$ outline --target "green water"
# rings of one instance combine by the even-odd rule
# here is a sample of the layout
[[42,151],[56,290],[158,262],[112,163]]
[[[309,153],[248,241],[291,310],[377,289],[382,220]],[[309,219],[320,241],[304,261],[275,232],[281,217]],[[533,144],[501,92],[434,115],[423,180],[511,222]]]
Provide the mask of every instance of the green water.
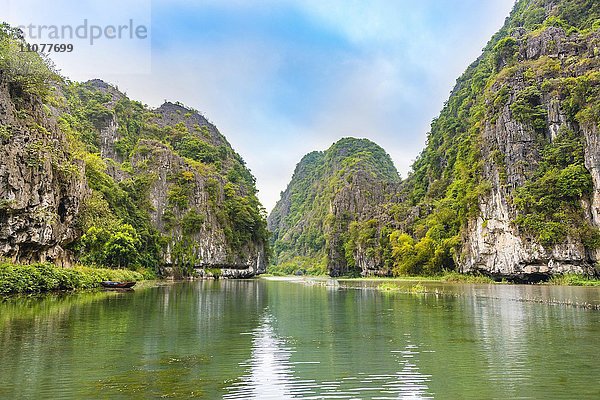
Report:
[[343,283],[354,288],[333,287],[278,281],[255,280],[247,281],[210,281],[172,284],[119,293],[102,292],[35,298],[14,298],[0,302],[0,399],[119,398],[312,398],[561,399],[600,399],[600,311],[589,308],[600,305],[600,289],[528,286],[447,285],[427,284],[430,289],[438,289],[438,294],[384,293],[373,289],[371,282]]

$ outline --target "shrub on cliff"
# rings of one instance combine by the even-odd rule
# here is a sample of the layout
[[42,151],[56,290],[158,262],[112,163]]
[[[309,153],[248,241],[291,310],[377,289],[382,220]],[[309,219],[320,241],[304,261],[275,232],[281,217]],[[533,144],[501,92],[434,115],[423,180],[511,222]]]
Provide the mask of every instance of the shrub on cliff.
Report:
[[21,46],[25,45],[21,31],[6,24],[5,22],[0,25],[0,72],[7,78],[16,94],[26,93],[38,95],[44,97],[50,93],[50,84],[59,80],[59,76],[54,70],[52,63],[35,52],[27,51],[22,51]]
[[580,204],[583,198],[590,195],[593,189],[592,179],[584,164],[584,147],[581,139],[569,130],[562,130],[560,135],[553,142],[546,145],[542,152],[543,157],[536,175],[522,187],[517,190],[514,198],[514,202],[520,212],[516,220],[517,225],[526,232],[535,236],[540,243],[545,246],[551,246],[565,240],[567,236],[579,237],[586,244],[596,246],[599,240],[599,234],[598,229],[588,226]]
[[115,268],[135,268],[139,266],[141,257],[138,249],[140,245],[139,235],[131,225],[124,224],[118,226],[113,229],[109,229],[92,226],[88,230],[81,238],[79,248],[81,256],[80,258],[83,262],[98,265]]

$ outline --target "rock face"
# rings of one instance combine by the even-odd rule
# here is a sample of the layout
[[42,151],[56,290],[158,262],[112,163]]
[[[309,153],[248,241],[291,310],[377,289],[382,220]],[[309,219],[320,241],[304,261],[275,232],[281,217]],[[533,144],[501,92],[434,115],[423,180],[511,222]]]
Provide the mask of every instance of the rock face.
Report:
[[[9,78],[0,61],[0,238],[0,255],[16,262],[49,261],[65,265],[80,262],[109,266],[151,267],[164,274],[231,277],[250,277],[265,271],[267,248],[266,216],[257,198],[254,179],[241,158],[214,126],[201,114],[180,104],[166,103],[154,111],[131,99],[100,79],[81,84],[64,82],[56,75],[52,84],[28,76]],[[52,75],[42,60],[32,55],[40,74]],[[22,82],[36,83],[25,90]],[[0,31],[0,40],[18,40],[8,38]]]
[[80,100],[98,95],[102,96],[105,118],[87,118],[93,120],[100,155],[107,163],[106,173],[119,185],[137,187],[136,203],[148,218],[150,225],[161,237],[160,265],[163,273],[178,275],[196,274],[200,276],[249,277],[264,272],[266,267],[266,221],[256,195],[254,180],[243,161],[213,124],[196,111],[180,104],[166,103],[154,110],[150,110],[132,101],[113,87],[99,80],[94,80],[81,85],[78,96]]
[[[575,273],[597,275],[600,245],[600,54],[600,2],[572,0],[519,0],[502,28],[490,41],[481,55],[459,79],[440,116],[433,121],[425,149],[417,159],[409,176],[400,184],[396,195],[379,197],[371,203],[358,193],[365,187],[370,192],[379,185],[369,181],[369,166],[348,176],[352,191],[341,189],[324,204],[318,202],[328,175],[311,173],[323,163],[321,153],[311,153],[298,166],[289,187],[269,218],[269,227],[274,230],[275,248],[279,263],[289,261],[289,254],[311,254],[307,249],[324,247],[326,262],[332,274],[346,271],[342,265],[358,266],[363,275],[440,273],[446,269],[529,282],[547,279],[554,274]],[[315,209],[327,209],[331,215],[343,216],[346,211],[358,222],[315,225],[317,233],[322,226],[324,237],[305,234],[317,219],[327,221],[325,213],[315,213]],[[326,242],[331,226],[347,231],[341,246]]]
[[324,152],[312,152],[305,156],[297,166],[290,183],[268,218],[268,226],[271,232],[277,262],[291,264],[292,268],[299,269],[294,264],[302,264],[302,258],[312,259],[313,264],[326,260],[327,273],[334,276],[356,272],[369,274],[372,266],[358,249],[358,260],[355,259],[354,251],[345,246],[351,225],[366,221],[382,213],[382,205],[391,201],[396,192],[400,180],[397,172],[389,156],[377,145],[365,139],[344,138],[337,142]]
[[[184,240],[189,243],[189,249],[197,260],[193,267],[200,276],[208,275],[207,269],[222,269],[221,275],[229,277],[248,277],[265,272],[265,252],[264,243],[251,241],[241,242],[236,249],[232,249],[225,232],[226,227],[218,213],[220,209],[225,207],[225,194],[223,188],[227,181],[216,175],[211,177],[199,173],[183,158],[159,141],[140,140],[131,160],[133,175],[152,174],[153,178],[148,189],[148,199],[151,205],[149,213],[152,224],[164,235],[169,234],[173,239],[166,242],[163,255],[165,266],[169,267],[177,263],[176,247]],[[172,205],[169,196],[176,187],[181,187],[182,177],[187,191],[187,204],[182,207]],[[197,225],[189,229],[174,221],[184,221],[190,214],[194,215]]]
[[36,97],[24,93],[0,71],[0,257],[7,257],[14,262],[50,261],[68,266],[73,260],[65,250],[65,246],[77,239],[81,234],[74,223],[82,203],[89,193],[82,170],[83,162],[74,159],[69,150],[65,136],[59,129],[50,109],[44,107]]
[[[439,195],[439,184],[446,190],[458,184],[473,187],[477,193],[477,202],[467,203],[466,217],[454,219],[461,223],[453,253],[454,264],[459,271],[483,273],[494,277],[528,281],[543,280],[554,274],[573,273],[596,275],[600,243],[598,239],[598,218],[599,192],[597,132],[600,120],[599,107],[600,33],[596,23],[600,10],[597,3],[548,0],[520,0],[503,27],[492,39],[481,56],[461,77],[440,117],[432,126],[427,148],[415,165],[415,173],[404,183],[404,200],[415,193],[415,187],[425,187],[424,195],[414,196],[419,206],[431,204],[424,217],[434,219],[444,212],[441,203],[459,204],[470,195],[449,196],[449,192]],[[463,168],[469,158],[475,167]]]
[[[586,223],[593,227],[600,226],[598,216],[600,182],[598,174],[599,163],[597,123],[569,113],[565,93],[568,87],[558,87],[565,82],[573,82],[600,70],[600,61],[598,49],[600,35],[598,31],[585,35],[575,33],[568,36],[562,28],[549,27],[537,35],[525,35],[518,39],[518,62],[503,80],[496,81],[491,88],[492,92],[507,91],[509,98],[498,114],[495,124],[486,121],[482,133],[483,176],[491,183],[490,193],[480,198],[480,215],[470,222],[465,234],[464,260],[460,266],[463,271],[479,271],[496,276],[510,276],[525,280],[537,280],[551,274],[564,273],[596,274],[595,264],[598,260],[598,247],[588,245],[578,237],[570,234],[561,242],[548,246],[543,246],[536,237],[521,229],[514,221],[518,219],[520,211],[512,202],[515,191],[535,175],[543,158],[542,154],[545,144],[555,142],[561,131],[570,131],[584,143],[585,166],[591,175],[593,183],[593,191],[582,196],[580,200]],[[541,107],[546,123],[541,132],[530,125],[515,119],[515,105],[519,93],[530,87],[540,88],[541,95],[537,107]],[[533,71],[538,76],[528,81],[526,75],[535,62],[539,69]],[[505,161],[501,167],[493,160],[499,156]],[[545,72],[540,69],[549,66],[553,69]],[[589,100],[598,102],[598,97]],[[500,175],[506,176],[504,183]],[[557,88],[551,91],[553,83]]]

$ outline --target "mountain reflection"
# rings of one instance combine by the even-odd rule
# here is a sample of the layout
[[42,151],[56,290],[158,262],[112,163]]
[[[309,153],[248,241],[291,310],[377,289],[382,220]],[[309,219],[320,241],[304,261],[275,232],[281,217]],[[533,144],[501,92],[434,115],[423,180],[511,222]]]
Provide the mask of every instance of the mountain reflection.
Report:
[[[462,399],[565,398],[600,399],[598,347],[600,312],[561,305],[566,299],[600,305],[597,289],[509,285],[443,285],[443,295],[386,293],[364,287],[359,290],[261,280],[219,280],[162,285],[125,293],[97,292],[35,298],[21,297],[0,301],[0,399],[110,398],[345,399],[418,399],[435,398]],[[551,307],[536,300],[555,302]]]

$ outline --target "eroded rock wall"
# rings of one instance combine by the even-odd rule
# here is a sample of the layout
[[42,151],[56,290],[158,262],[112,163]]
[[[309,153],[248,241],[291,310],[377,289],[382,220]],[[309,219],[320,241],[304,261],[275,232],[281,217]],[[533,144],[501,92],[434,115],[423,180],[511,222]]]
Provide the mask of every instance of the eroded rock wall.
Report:
[[69,151],[66,136],[59,130],[51,109],[43,106],[39,99],[28,95],[5,79],[0,70],[0,256],[17,262],[50,261],[68,266],[74,260],[64,248],[82,234],[77,229],[75,221],[84,200],[89,194],[84,175],[82,161],[74,160]]
[[[477,271],[499,277],[513,277],[524,280],[536,280],[552,274],[569,273],[596,274],[594,266],[598,258],[598,251],[586,247],[578,238],[570,237],[562,243],[544,247],[525,232],[519,230],[515,222],[518,212],[512,201],[514,193],[532,176],[541,160],[540,133],[535,131],[532,127],[517,121],[511,110],[516,94],[528,84],[518,67],[512,74],[491,90],[497,91],[507,87],[511,96],[493,123],[487,121],[482,131],[483,177],[491,183],[490,193],[480,199],[480,216],[469,222],[464,243],[463,257],[458,267],[464,272]],[[559,78],[577,77],[600,67],[598,47],[600,32],[586,37],[576,33],[568,37],[561,28],[550,27],[537,36],[520,38],[519,61],[556,60],[561,64]],[[600,226],[599,214],[600,206],[600,143],[597,126],[593,124],[580,124],[566,113],[564,99],[556,92],[543,92],[541,104],[547,113],[547,128],[543,133],[545,141],[552,142],[562,129],[568,129],[584,139],[585,165],[591,174],[594,188],[591,199],[582,199],[582,206],[587,217],[594,226]],[[494,153],[499,151],[504,165],[497,165]],[[584,59],[589,61],[573,65],[573,58]],[[542,85],[546,79],[541,78],[537,85]]]

